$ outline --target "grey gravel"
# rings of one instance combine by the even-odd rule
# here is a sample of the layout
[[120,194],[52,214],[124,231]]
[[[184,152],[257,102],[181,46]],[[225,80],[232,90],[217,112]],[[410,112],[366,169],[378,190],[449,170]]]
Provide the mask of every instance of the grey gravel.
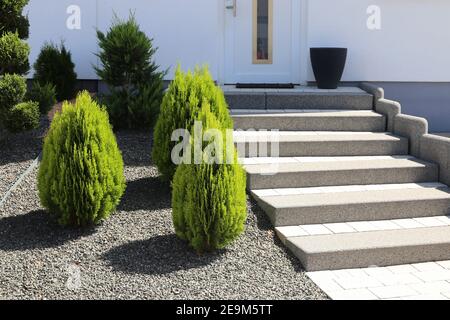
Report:
[[15,183],[22,173],[24,173],[40,153],[42,145],[43,136],[48,127],[48,117],[42,116],[39,128],[27,132],[16,134],[12,134],[0,129],[0,201],[11,186]]
[[[248,219],[245,233],[229,248],[216,253],[199,256],[174,235],[171,218],[170,186],[159,180],[157,171],[150,159],[151,139],[148,133],[121,132],[117,135],[126,165],[125,172],[128,183],[127,191],[117,212],[97,228],[82,231],[58,226],[40,206],[36,188],[36,169],[14,192],[0,211],[0,299],[327,299],[326,295],[305,275],[297,259],[290,254],[277,239],[265,214],[249,199]],[[77,281],[78,271],[81,282]]]

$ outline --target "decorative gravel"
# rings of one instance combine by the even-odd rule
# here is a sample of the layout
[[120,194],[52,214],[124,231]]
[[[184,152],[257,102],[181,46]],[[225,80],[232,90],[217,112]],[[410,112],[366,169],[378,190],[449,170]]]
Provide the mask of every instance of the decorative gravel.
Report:
[[41,151],[42,145],[42,139],[44,134],[48,127],[48,121],[47,117],[42,117],[39,128],[38,129],[18,134],[9,134],[4,131],[0,130],[0,202],[11,186],[15,183],[22,173],[24,173],[37,157]]
[[249,201],[248,219],[245,233],[228,249],[213,254],[197,255],[183,242],[175,236],[171,220],[170,186],[158,180],[158,174],[150,159],[151,145],[150,134],[122,132],[117,136],[126,164],[125,172],[128,183],[127,191],[119,208],[111,218],[95,229],[81,231],[58,226],[40,206],[36,188],[36,170],[16,189],[0,211],[0,299],[230,299],[327,299],[326,295],[306,276],[296,258],[287,252],[276,238],[268,220],[263,213],[253,202]]

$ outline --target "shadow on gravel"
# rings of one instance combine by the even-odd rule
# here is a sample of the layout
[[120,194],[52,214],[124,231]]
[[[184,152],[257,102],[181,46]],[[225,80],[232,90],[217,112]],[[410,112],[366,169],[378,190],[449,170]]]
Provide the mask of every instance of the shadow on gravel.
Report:
[[285,253],[287,258],[296,272],[303,272],[305,271],[298,258],[284,245],[276,234],[273,226],[266,214],[259,206],[255,200],[250,196],[248,198],[248,207],[249,211],[248,214],[251,215],[251,218],[255,219],[258,229],[269,233],[275,245],[281,249]]
[[124,272],[130,274],[139,274],[160,275],[169,274],[181,270],[187,270],[209,265],[220,258],[225,251],[221,251],[214,253],[210,253],[199,256],[184,242],[174,234],[168,235],[157,236],[147,240],[134,241],[112,249],[103,255],[103,259],[107,261],[117,271]]
[[257,225],[260,230],[269,231],[267,230],[272,230],[274,229],[269,219],[262,209],[259,206],[256,201],[250,195],[248,198],[247,204],[249,208],[248,209],[250,210],[249,215],[252,211],[254,213]]
[[171,191],[169,183],[162,182],[159,177],[147,177],[140,179],[127,182],[127,189],[118,207],[118,211],[128,211],[147,210],[151,211],[171,208]]
[[53,248],[62,245],[71,240],[74,240],[91,234],[95,231],[94,228],[81,230],[73,228],[64,228],[60,226],[43,210],[29,212],[26,214],[4,218],[0,219],[0,251],[23,251],[27,250]]
[[42,147],[44,134],[49,125],[48,119],[42,115],[39,128],[29,131],[15,134],[9,133],[0,129],[0,166],[25,161],[34,160],[39,154]]
[[0,140],[0,166],[9,164],[33,160],[37,157],[40,151],[42,144],[42,137],[31,137],[25,134],[19,134],[12,137],[4,138],[4,140]]
[[152,163],[151,159],[152,145],[152,131],[141,131],[125,130],[121,130],[116,132],[117,142],[122,153],[122,155],[125,166],[135,167],[150,166]]

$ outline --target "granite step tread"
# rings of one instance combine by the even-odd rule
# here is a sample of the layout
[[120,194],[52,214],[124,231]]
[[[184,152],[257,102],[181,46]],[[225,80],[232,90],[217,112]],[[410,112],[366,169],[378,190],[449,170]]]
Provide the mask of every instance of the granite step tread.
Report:
[[249,190],[283,188],[293,188],[359,185],[405,183],[430,182],[438,180],[438,168],[436,164],[425,161],[409,156],[401,156],[329,157],[291,157],[269,158],[247,158],[242,160],[248,176],[247,185]]
[[387,266],[432,261],[446,260],[450,259],[450,226],[397,230],[389,230],[326,235],[308,236],[288,238],[286,242],[288,247],[300,260],[307,271],[312,271],[366,267],[373,266]]

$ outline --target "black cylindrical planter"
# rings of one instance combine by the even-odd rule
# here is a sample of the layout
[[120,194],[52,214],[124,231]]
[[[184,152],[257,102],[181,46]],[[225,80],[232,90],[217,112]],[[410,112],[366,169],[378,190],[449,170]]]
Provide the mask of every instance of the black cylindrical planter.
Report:
[[310,51],[311,61],[318,88],[321,89],[336,89],[341,79],[344,69],[346,61],[347,55],[347,48],[311,48]]

